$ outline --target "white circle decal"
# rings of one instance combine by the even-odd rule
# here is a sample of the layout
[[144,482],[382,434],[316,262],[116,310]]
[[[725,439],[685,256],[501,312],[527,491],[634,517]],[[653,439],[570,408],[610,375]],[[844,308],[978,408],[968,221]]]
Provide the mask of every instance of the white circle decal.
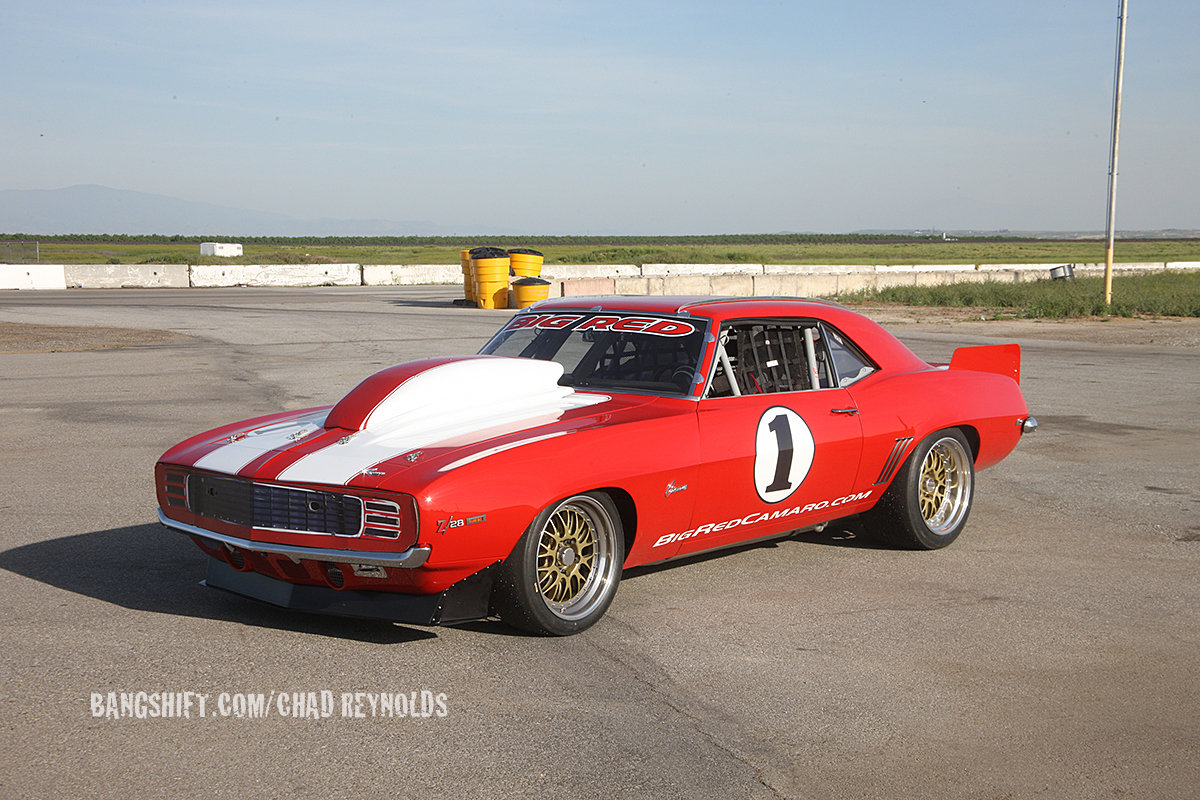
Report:
[[812,464],[815,450],[815,442],[809,427],[797,413],[786,407],[774,406],[765,411],[757,426],[755,449],[754,480],[757,493],[764,502],[772,504],[777,503],[792,495],[804,480]]

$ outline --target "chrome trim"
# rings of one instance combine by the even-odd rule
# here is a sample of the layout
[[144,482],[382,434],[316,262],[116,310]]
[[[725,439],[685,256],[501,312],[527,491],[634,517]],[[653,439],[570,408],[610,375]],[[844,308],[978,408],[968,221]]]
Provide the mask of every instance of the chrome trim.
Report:
[[167,527],[189,536],[199,537],[221,544],[261,553],[283,555],[293,559],[306,559],[338,563],[410,569],[423,566],[431,554],[431,546],[414,546],[401,553],[325,549],[252,541],[217,533],[170,519],[158,508],[159,521]]
[[1031,433],[1037,430],[1038,426],[1038,421],[1033,417],[1031,416],[1019,422],[1022,434]]

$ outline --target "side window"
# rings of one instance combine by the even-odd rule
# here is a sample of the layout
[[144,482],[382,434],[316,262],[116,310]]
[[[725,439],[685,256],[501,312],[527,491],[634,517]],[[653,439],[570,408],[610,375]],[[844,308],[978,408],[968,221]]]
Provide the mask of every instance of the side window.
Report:
[[706,396],[712,397],[789,392],[831,387],[829,364],[821,327],[815,323],[795,323],[750,322],[730,324],[721,330],[717,353],[717,365]]
[[844,338],[841,333],[833,329],[825,327],[825,340],[833,359],[835,372],[838,379],[838,386],[843,387],[848,386],[874,372],[875,368],[861,354],[854,345]]

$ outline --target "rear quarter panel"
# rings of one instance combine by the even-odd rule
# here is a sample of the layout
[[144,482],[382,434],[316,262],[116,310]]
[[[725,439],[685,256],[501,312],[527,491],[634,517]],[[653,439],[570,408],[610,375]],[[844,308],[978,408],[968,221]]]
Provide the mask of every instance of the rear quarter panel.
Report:
[[924,438],[937,431],[948,428],[963,428],[975,452],[975,469],[984,469],[993,465],[1009,454],[1019,441],[1022,421],[1028,412],[1017,384],[1012,378],[991,373],[931,368],[897,375],[877,374],[848,387],[859,409],[864,438],[863,454],[856,487],[860,490],[889,483],[896,470],[884,471],[902,439],[911,439],[904,447],[904,458]]

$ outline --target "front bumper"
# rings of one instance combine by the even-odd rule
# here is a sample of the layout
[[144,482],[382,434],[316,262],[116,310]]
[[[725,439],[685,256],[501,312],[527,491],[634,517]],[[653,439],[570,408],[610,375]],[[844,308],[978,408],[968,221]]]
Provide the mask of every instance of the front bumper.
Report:
[[432,551],[429,546],[414,546],[400,553],[324,549],[252,541],[222,534],[170,519],[159,508],[158,515],[160,522],[169,528],[189,536],[208,540],[217,546],[226,545],[260,553],[284,555],[295,560],[304,559],[337,563],[410,569],[424,565]]
[[[405,594],[399,592],[333,588],[329,586],[292,583],[252,571],[241,571],[214,557],[208,559],[206,579],[201,584],[283,608],[326,614],[387,620],[406,624],[427,625],[444,625],[484,619],[488,616],[496,563],[454,584],[442,592],[430,594]],[[425,564],[431,552],[430,546],[415,546],[401,553],[313,548],[252,541],[218,533],[167,518],[160,508],[159,519],[166,527],[188,536],[204,540],[219,549],[225,546],[261,553],[282,555],[297,561],[302,559],[353,565],[414,569]]]

